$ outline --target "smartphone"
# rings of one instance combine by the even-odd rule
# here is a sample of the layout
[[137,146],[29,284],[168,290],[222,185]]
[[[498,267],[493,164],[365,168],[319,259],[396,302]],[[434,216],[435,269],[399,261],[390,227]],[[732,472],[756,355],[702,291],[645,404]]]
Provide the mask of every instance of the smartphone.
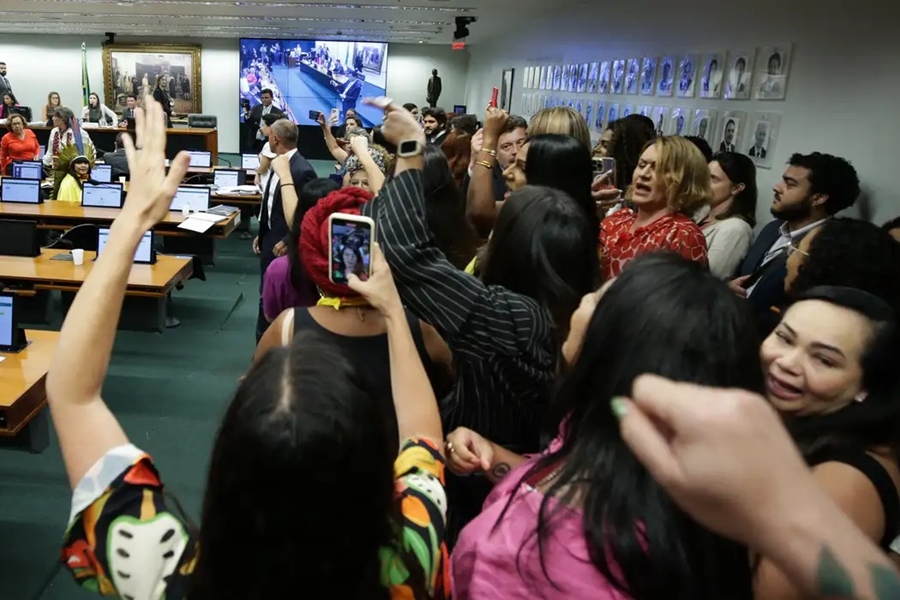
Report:
[[321,114],[320,111],[314,110],[310,110],[309,113],[309,119],[313,120],[314,121],[318,121],[319,115]]
[[334,120],[339,119],[340,115],[340,110],[337,108],[332,108],[331,111],[331,120]]
[[328,226],[328,240],[331,256],[329,263],[329,280],[337,284],[347,284],[349,273],[356,274],[363,282],[371,276],[371,260],[372,244],[375,240],[375,224],[372,219],[364,216],[341,213],[334,213],[329,217]]
[[592,158],[594,167],[593,172],[595,178],[609,172],[611,172],[608,182],[610,188],[616,188],[616,162],[614,158],[607,157],[599,158]]
[[492,107],[496,108],[498,106],[499,88],[497,87],[493,87],[491,100],[489,106]]

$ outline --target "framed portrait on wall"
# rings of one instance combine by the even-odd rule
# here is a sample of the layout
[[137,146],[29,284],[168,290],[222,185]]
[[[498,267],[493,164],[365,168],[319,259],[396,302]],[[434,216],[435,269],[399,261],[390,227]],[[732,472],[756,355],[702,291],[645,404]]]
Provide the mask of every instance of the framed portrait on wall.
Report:
[[570,65],[563,65],[561,68],[561,74],[560,91],[569,91],[569,85]]
[[754,71],[754,66],[755,50],[744,49],[729,52],[728,68],[725,80],[724,97],[727,99],[748,99],[750,95],[752,75]]
[[580,67],[578,77],[578,92],[583,93],[587,91],[589,70],[589,63],[583,63]]
[[697,67],[699,60],[698,55],[683,55],[679,61],[677,72],[677,78],[678,82],[677,86],[676,95],[683,98],[693,98],[695,94],[697,74]]
[[668,135],[681,136],[690,135],[690,119],[691,113],[690,109],[679,107],[672,108],[669,120]]
[[605,94],[609,93],[610,87],[612,67],[611,61],[604,61],[601,63],[598,82],[598,93]]
[[619,103],[610,103],[608,106],[607,118],[605,124],[606,125],[615,121],[619,118]]
[[664,97],[669,97],[673,95],[675,68],[675,61],[673,57],[669,56],[665,56],[660,59],[658,70],[659,76],[657,86],[657,95]]
[[694,119],[690,128],[691,134],[699,137],[705,140],[711,144],[715,134],[718,111],[713,109],[697,109],[694,114]]
[[595,93],[597,89],[599,74],[599,62],[594,62],[590,64],[587,85],[587,93]]
[[653,95],[655,92],[655,88],[657,65],[657,59],[652,57],[644,57],[642,62],[640,88],[642,95]]
[[569,85],[569,91],[574,92],[578,92],[578,82],[580,70],[580,66],[578,64],[570,65],[570,72],[569,76],[570,80]]
[[593,125],[594,127],[594,131],[598,133],[602,133],[604,129],[604,122],[606,107],[606,103],[602,100],[598,100],[596,104],[594,116],[595,120]]
[[772,168],[774,154],[781,123],[781,114],[769,112],[758,112],[753,115],[748,129],[749,137],[744,145],[748,146],[746,153],[758,167],[768,169]]
[[560,91],[562,82],[562,65],[555,65],[552,69],[553,73],[552,82],[552,91]]
[[636,58],[627,60],[625,80],[625,93],[629,95],[637,95],[640,76],[640,60]]
[[790,66],[791,52],[792,48],[791,44],[783,44],[775,46],[766,46],[758,49],[755,62],[756,70],[754,81],[754,98],[760,100],[781,100],[785,98]]
[[746,112],[740,111],[725,111],[722,117],[722,121],[720,132],[713,145],[713,150],[718,151],[741,152],[742,148],[741,141],[747,118]]
[[514,81],[515,68],[513,68],[503,70],[499,98],[499,106],[502,110],[511,111],[511,104]]
[[624,82],[625,60],[616,60],[613,62],[611,92],[615,94],[622,94],[624,90]]
[[657,136],[664,136],[667,130],[667,124],[670,108],[662,106],[658,106],[653,109],[651,117],[653,121],[655,131]]
[[636,108],[634,104],[623,104],[621,108],[620,118],[624,118],[636,112]]
[[702,98],[717,99],[721,97],[722,93],[723,75],[726,65],[726,53],[720,52],[718,53],[709,53],[704,56],[701,73],[701,81],[699,95]]
[[523,89],[531,89],[532,77],[532,67],[526,67],[524,71],[523,85]]
[[548,67],[540,67],[539,70],[540,71],[539,78],[539,90],[547,90],[547,77]]
[[639,105],[637,109],[638,114],[650,118],[652,114],[652,106],[648,105]]
[[152,94],[158,81],[162,85],[173,103],[172,112],[179,115],[202,112],[201,71],[200,67],[201,47],[196,45],[136,44],[113,44],[103,46],[104,86],[105,104],[116,113],[126,108],[126,95],[131,94],[141,97],[145,94]]
[[587,100],[586,103],[584,118],[585,116],[585,121],[589,128],[591,127],[592,121],[593,116],[594,106],[595,105],[593,100]]

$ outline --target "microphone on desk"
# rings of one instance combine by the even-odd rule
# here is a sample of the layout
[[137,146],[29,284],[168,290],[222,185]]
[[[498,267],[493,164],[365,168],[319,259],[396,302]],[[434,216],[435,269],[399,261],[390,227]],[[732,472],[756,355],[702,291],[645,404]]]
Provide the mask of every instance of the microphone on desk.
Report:
[[229,168],[233,168],[233,164],[228,160],[220,156],[217,156],[217,163],[222,162],[226,164]]

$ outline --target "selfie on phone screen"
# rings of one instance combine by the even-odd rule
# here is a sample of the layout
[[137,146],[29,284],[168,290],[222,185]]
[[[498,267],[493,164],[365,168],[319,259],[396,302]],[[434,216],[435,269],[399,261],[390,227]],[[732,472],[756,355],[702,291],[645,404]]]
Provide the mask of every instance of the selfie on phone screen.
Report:
[[371,248],[371,228],[366,223],[337,219],[333,219],[331,226],[332,254],[332,281],[336,283],[347,283],[349,274],[354,274],[364,281],[368,279],[370,272]]

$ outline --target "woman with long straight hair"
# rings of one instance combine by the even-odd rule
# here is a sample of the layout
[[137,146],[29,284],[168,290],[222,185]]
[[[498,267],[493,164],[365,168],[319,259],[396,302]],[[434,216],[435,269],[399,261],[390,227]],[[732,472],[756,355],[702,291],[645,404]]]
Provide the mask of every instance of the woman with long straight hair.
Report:
[[287,598],[301,594],[357,600],[446,597],[443,538],[446,501],[443,486],[442,432],[437,404],[418,356],[390,271],[378,247],[373,247],[373,275],[365,284],[352,276],[350,286],[380,312],[387,325],[397,436],[388,434],[382,402],[336,346],[311,333],[291,346],[270,351],[242,380],[223,418],[212,452],[199,532],[192,527],[164,491],[161,477],[150,456],[133,445],[101,397],[133,256],[145,232],[168,214],[169,206],[190,162],[184,151],[173,160],[167,177],[164,166],[166,141],[163,108],[150,98],[135,114],[140,153],[126,136],[131,182],[127,202],[111,228],[109,240],[76,297],[66,318],[47,380],[48,399],[73,494],[71,515],[65,536],[63,562],[82,586],[105,595],[139,599],[202,600]]
[[755,216],[757,200],[756,168],[752,160],[745,155],[733,152],[721,152],[714,155],[709,163],[712,193],[708,205],[708,213],[699,223],[706,240],[710,271],[717,277],[727,280],[733,277],[747,254],[753,239],[753,228],[757,222]]
[[649,372],[680,381],[761,392],[763,384],[757,356],[759,346],[752,325],[740,301],[700,265],[667,253],[646,255],[629,263],[618,278],[584,297],[573,318],[562,354],[570,367],[551,405],[550,420],[555,438],[543,453],[526,460],[473,432],[451,432],[446,445],[450,467],[457,472],[479,471],[499,482],[485,503],[483,512],[462,531],[454,551],[452,565],[454,598],[462,600],[530,597],[611,600],[633,599],[732,600],[751,598],[751,566],[746,548],[706,531],[678,509],[629,450],[620,435],[618,421],[610,410],[611,399],[628,394],[636,377]]

